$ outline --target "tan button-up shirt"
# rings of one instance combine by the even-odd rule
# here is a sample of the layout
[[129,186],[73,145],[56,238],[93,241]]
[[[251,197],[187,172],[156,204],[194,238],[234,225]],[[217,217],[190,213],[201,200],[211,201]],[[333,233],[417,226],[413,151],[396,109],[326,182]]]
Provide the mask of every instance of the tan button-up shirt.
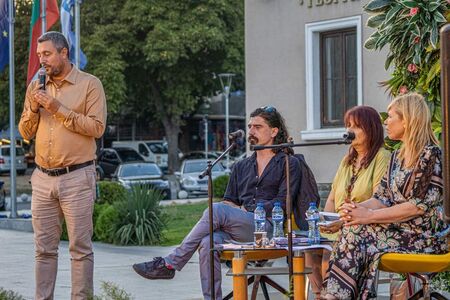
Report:
[[28,87],[26,94],[23,112],[19,124],[19,130],[23,138],[28,139],[36,138],[35,151],[35,162],[43,168],[58,168],[86,162],[95,159],[96,146],[95,139],[101,137],[105,128],[107,111],[105,94],[100,80],[94,76],[79,70],[73,65],[72,69],[59,86],[51,80],[47,79],[46,88],[47,92],[62,104],[55,114],[51,114],[41,107],[37,113],[32,112],[30,108],[30,102],[32,98],[32,90],[38,84],[38,80],[33,81]]

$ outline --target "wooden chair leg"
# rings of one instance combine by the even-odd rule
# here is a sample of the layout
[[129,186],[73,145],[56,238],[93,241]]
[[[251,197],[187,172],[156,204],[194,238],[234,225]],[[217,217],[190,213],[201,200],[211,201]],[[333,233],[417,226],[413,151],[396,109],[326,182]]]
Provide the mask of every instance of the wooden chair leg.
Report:
[[251,300],[256,300],[258,290],[261,278],[261,276],[257,275],[256,277],[255,275],[255,280],[253,284],[252,292],[251,296]]

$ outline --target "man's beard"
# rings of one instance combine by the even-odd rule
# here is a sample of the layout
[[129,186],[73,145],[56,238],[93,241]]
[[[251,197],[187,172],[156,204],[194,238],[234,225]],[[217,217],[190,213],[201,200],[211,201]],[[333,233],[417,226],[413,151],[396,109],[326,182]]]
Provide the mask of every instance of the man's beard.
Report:
[[49,69],[49,72],[48,70],[47,75],[51,78],[52,78],[59,75],[61,73],[61,69],[63,69],[59,66],[56,66],[44,65],[44,67]]
[[257,138],[254,136],[249,136],[248,139],[247,139],[250,145],[257,145],[259,141],[258,138]]

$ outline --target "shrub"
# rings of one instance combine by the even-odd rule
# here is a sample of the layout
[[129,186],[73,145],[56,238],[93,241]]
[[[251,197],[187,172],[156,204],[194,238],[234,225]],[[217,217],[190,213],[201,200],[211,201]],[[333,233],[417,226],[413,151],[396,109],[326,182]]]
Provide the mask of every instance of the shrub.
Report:
[[116,206],[112,205],[105,204],[103,209],[99,212],[98,218],[96,220],[94,227],[94,234],[97,240],[104,242],[111,243],[114,241],[114,236],[116,229],[116,227],[119,222],[119,213],[117,210]]
[[213,189],[214,195],[212,195],[216,198],[223,198],[229,179],[230,176],[228,175],[223,175],[216,177],[213,181]]
[[113,204],[117,208],[119,215],[117,227],[118,229],[115,235],[114,242],[121,245],[152,245],[160,243],[162,239],[162,229],[166,226],[159,203],[162,198],[161,193],[152,189],[147,185],[134,185],[128,195],[127,201],[120,201]]
[[113,203],[119,201],[125,200],[127,196],[127,191],[123,186],[116,182],[104,181],[100,181],[99,183],[98,181],[99,192],[99,196],[96,202],[101,204],[106,203],[112,204]]
[[3,300],[25,300],[25,298],[20,295],[19,294],[15,292],[10,290],[6,290],[1,287],[0,288],[0,299]]
[[442,291],[450,292],[450,271],[446,271],[448,272],[442,272],[432,279],[432,283],[431,284],[433,288],[434,289]]
[[131,295],[121,288],[113,283],[109,282],[102,282],[101,284],[101,288],[103,292],[101,295],[93,297],[93,300],[130,300],[134,298]]

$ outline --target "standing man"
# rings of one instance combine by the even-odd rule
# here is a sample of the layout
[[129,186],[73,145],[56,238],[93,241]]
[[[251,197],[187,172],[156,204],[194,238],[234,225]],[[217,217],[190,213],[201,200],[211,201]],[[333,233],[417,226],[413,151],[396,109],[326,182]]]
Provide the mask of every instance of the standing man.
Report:
[[69,60],[69,45],[64,35],[58,32],[47,32],[38,39],[37,52],[41,64],[46,70],[46,89],[42,90],[38,80],[32,81],[27,89],[23,111],[19,124],[19,130],[22,136],[27,139],[36,138],[35,155],[36,168],[31,176],[32,192],[32,221],[35,243],[35,269],[36,287],[35,300],[53,299],[57,271],[58,247],[60,240],[62,222],[65,218],[69,239],[69,249],[71,256],[71,278],[72,284],[71,299],[87,299],[93,295],[93,264],[94,260],[91,239],[93,231],[92,216],[96,190],[95,157],[96,147],[95,138],[100,138],[104,132],[107,112],[105,94],[100,80],[93,76],[77,69]]
[[[237,163],[234,167],[222,203],[213,203],[214,237],[215,243],[223,243],[227,238],[242,242],[252,241],[254,229],[254,212],[257,202],[263,202],[268,220],[266,224],[266,231],[272,233],[271,214],[274,202],[280,200],[284,209],[285,207],[286,193],[285,154],[278,150],[265,149],[255,152],[252,156]],[[134,270],[140,275],[148,279],[173,279],[176,270],[180,271],[198,248],[199,254],[199,259],[201,282],[204,299],[211,299],[210,287],[209,236],[209,220],[208,209],[206,209],[202,217],[185,238],[180,246],[176,247],[166,258],[156,257],[151,261],[133,265]],[[253,145],[270,145],[286,143],[288,138],[288,134],[283,117],[274,107],[266,106],[258,109],[251,113],[248,125],[248,142]],[[299,162],[296,158],[290,157],[290,165],[291,195],[296,195],[298,190],[300,177],[300,167]],[[215,295],[218,300],[222,299],[221,282],[221,274],[219,258],[219,254],[215,251]]]

